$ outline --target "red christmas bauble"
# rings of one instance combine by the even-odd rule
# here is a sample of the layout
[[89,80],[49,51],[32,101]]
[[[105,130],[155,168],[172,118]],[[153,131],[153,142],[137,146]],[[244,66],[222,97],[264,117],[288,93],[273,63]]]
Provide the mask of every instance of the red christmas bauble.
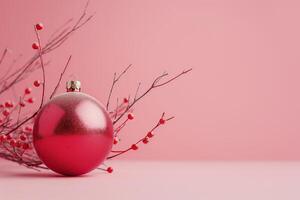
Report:
[[113,126],[110,118],[108,114],[101,104],[94,98],[75,89],[70,87],[68,92],[57,96],[50,100],[40,111],[35,120],[33,132],[33,141],[36,152],[45,165],[52,170],[60,174],[70,176],[77,176],[87,173],[96,168],[104,161],[112,148],[113,140]]

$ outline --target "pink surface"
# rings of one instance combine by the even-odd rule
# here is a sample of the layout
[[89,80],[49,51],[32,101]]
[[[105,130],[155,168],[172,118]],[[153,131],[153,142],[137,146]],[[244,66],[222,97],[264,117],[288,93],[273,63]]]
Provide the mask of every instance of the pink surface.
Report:
[[0,162],[0,168],[5,170],[0,170],[0,187],[1,199],[10,200],[24,199],[37,200],[62,200],[69,199],[76,200],[97,199],[118,200],[122,199],[139,200],[165,199],[180,200],[184,199],[197,200],[201,199],[216,200],[246,200],[261,199],[280,200],[284,199],[293,200],[298,200],[300,195],[299,189],[300,179],[300,162],[206,162],[158,162],[150,161],[122,162],[118,161],[113,163],[116,171],[112,174],[102,173],[98,171],[83,177],[60,177],[50,172],[40,173],[21,168],[14,164]]
[[[78,78],[83,82],[84,91],[96,97],[103,103],[106,99],[113,72],[119,71],[129,64],[134,64],[135,68],[122,83],[118,95],[124,96],[135,91],[136,84],[142,79],[142,90],[151,82],[151,78],[166,70],[173,74],[187,67],[194,67],[193,73],[171,85],[155,92],[136,108],[136,120],[127,127],[123,141],[128,145],[146,132],[163,111],[176,116],[175,120],[161,130],[155,140],[139,152],[129,154],[124,158],[151,159],[278,159],[291,160],[300,159],[299,138],[300,124],[299,63],[300,30],[298,24],[300,15],[299,11],[300,5],[299,1],[289,0],[283,1],[275,0],[228,0],[154,0],[150,1],[132,0],[112,1],[104,0],[98,1],[91,1],[90,11],[97,11],[94,20],[79,32],[60,49],[47,57],[53,63],[47,68],[48,86],[53,86],[69,54],[73,55],[71,66],[65,79]],[[59,26],[70,17],[79,15],[85,1],[61,0],[45,1],[31,0],[23,1],[11,0],[0,2],[0,49],[7,47],[13,50],[10,58],[16,57],[19,53],[23,53],[22,61],[32,54],[31,46],[34,36],[32,25],[40,20],[46,25],[41,37],[46,38]],[[32,76],[39,77],[40,71]]]

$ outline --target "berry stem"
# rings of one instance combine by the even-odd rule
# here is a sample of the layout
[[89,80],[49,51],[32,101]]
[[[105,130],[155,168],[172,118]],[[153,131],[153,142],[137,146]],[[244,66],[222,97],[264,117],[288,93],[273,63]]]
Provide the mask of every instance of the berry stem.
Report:
[[[107,157],[107,160],[112,159],[125,153],[131,150],[137,150],[137,147],[136,145],[142,142],[145,138],[149,139],[147,135],[148,133],[147,134],[136,142],[130,147],[124,150],[112,150],[111,153],[115,153],[117,154]],[[164,118],[165,114],[165,112],[163,112],[160,118],[156,124],[153,128],[151,128],[149,132],[152,132],[162,125],[160,122],[160,120]],[[175,117],[172,117],[165,119],[165,121],[168,121],[173,119]],[[136,147],[136,148],[132,148],[135,147]]]

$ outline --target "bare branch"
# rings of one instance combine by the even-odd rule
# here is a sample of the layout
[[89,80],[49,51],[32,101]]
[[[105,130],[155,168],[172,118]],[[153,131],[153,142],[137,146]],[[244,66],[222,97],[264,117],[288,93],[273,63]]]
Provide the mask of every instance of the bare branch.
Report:
[[59,86],[61,82],[63,76],[66,70],[69,65],[70,59],[71,61],[72,56],[69,56],[69,57],[66,64],[65,65],[63,70],[60,75],[59,79],[55,88],[49,98],[49,99],[53,99],[52,98],[55,94],[56,93]]
[[139,82],[138,86],[135,93],[134,100],[134,102],[137,98],[138,93],[141,85],[141,82]]
[[140,100],[144,97],[150,92],[154,89],[160,87],[161,87],[173,81],[183,75],[191,71],[192,69],[191,67],[190,69],[182,71],[182,72],[175,76],[164,82],[159,82],[165,77],[169,75],[165,72],[161,75],[154,79],[154,80],[150,87],[143,93],[139,96],[137,97],[131,102],[123,113],[119,115],[119,117],[113,121],[113,124],[116,124],[131,108]]
[[0,58],[0,65],[1,65],[8,51],[7,47],[3,52]]
[[120,79],[132,66],[132,64],[131,64],[125,68],[118,77],[115,72],[114,75],[114,76],[111,88],[110,89],[106,105],[106,109],[108,112],[110,102],[111,96],[113,92],[113,90],[115,86],[115,85]]
[[36,36],[36,37],[38,41],[39,48],[38,48],[40,63],[41,63],[42,73],[43,80],[42,84],[42,88],[41,101],[38,109],[30,116],[21,122],[15,127],[12,129],[7,133],[5,134],[7,135],[15,131],[30,120],[34,118],[38,113],[39,111],[42,107],[44,103],[45,93],[45,85],[46,81],[45,72],[45,68],[43,58],[42,50],[42,46],[40,38],[38,31],[34,25],[34,29]]

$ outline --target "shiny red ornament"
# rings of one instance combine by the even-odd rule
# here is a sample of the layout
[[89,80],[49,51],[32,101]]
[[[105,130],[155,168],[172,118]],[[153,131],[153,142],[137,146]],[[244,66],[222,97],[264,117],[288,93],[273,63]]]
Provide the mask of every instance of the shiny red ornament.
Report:
[[45,165],[54,171],[60,174],[70,176],[77,176],[87,173],[96,168],[104,161],[111,150],[113,142],[113,127],[111,119],[103,106],[94,98],[84,93],[80,92],[77,81],[71,81],[67,85],[68,92],[57,96],[50,100],[40,111],[35,121],[33,131],[33,141],[36,152]]

